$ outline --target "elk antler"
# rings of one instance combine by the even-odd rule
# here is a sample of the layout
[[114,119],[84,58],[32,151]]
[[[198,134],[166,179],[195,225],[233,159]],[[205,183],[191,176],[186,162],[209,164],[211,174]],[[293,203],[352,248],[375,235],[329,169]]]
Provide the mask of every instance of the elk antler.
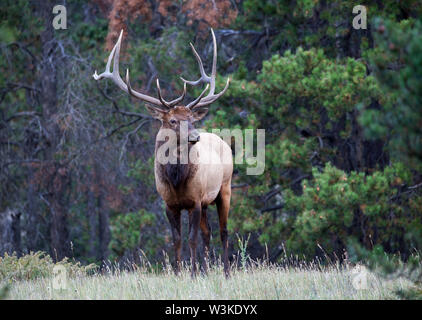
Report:
[[[95,72],[93,76],[95,80],[100,80],[103,78],[108,78],[112,80],[118,87],[130,95],[140,100],[153,104],[157,106],[162,107],[169,109],[179,103],[184,99],[186,92],[186,82],[184,85],[184,91],[180,97],[169,102],[165,101],[162,97],[158,79],[157,80],[157,86],[159,99],[140,93],[132,89],[129,79],[129,69],[127,69],[126,76],[126,80],[127,84],[121,79],[119,72],[119,58],[120,54],[121,42],[123,34],[123,30],[122,30],[119,37],[117,42],[113,48],[109,56],[108,61],[106,65],[105,71],[99,75]],[[110,68],[113,59],[113,70],[111,73]]]
[[189,81],[181,78],[183,82],[195,86],[202,82],[210,84],[210,91],[206,97],[202,98],[202,97],[207,89],[196,99],[187,105],[186,107],[192,109],[202,107],[210,104],[216,100],[225,93],[228,87],[230,82],[230,78],[228,78],[225,86],[223,90],[218,94],[214,94],[215,90],[216,67],[217,61],[217,49],[216,38],[213,30],[211,27],[211,31],[213,40],[213,62],[212,67],[211,76],[208,76],[205,72],[202,61],[199,55],[191,42],[190,45],[198,63],[201,75],[201,78],[195,81]]

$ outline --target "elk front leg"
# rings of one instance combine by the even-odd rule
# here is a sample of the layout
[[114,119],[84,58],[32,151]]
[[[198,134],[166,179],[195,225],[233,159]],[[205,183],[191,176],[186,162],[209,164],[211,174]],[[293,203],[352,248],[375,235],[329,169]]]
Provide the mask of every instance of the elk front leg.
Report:
[[196,275],[197,271],[196,260],[196,253],[198,233],[199,226],[200,222],[201,212],[201,205],[196,205],[195,208],[189,211],[189,243],[191,259],[192,269],[192,277],[193,279]]
[[181,264],[181,247],[182,243],[181,230],[181,211],[178,209],[170,209],[167,205],[166,210],[166,214],[170,223],[172,232],[174,248],[175,250],[175,273],[179,275]]

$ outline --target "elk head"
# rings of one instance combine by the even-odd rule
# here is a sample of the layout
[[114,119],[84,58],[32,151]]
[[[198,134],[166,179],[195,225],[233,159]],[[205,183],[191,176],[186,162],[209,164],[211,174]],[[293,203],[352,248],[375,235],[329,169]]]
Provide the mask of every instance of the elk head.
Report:
[[[147,108],[152,117],[161,121],[162,125],[161,128],[171,129],[176,131],[179,138],[179,135],[181,122],[186,121],[188,130],[188,141],[192,143],[199,141],[199,132],[194,128],[193,123],[201,119],[207,114],[208,110],[206,107],[212,103],[225,93],[229,85],[230,79],[228,78],[224,89],[219,93],[215,95],[215,84],[217,56],[217,49],[216,38],[213,30],[211,29],[213,44],[213,60],[211,74],[209,77],[205,72],[201,59],[191,42],[190,45],[199,65],[201,77],[195,81],[188,81],[181,77],[181,79],[184,83],[184,88],[181,96],[171,101],[166,101],[162,96],[159,79],[156,80],[158,99],[141,93],[134,90],[131,86],[129,78],[129,68],[126,72],[126,84],[121,78],[119,72],[119,59],[123,29],[121,32],[117,42],[111,52],[106,65],[106,70],[99,75],[95,72],[93,76],[95,80],[99,80],[103,78],[109,78],[121,89],[133,97],[148,103]],[[197,98],[185,106],[177,104],[182,102],[186,94],[186,83],[195,86],[201,83],[207,83],[206,87]],[[110,71],[111,64],[113,61],[113,72]],[[208,95],[204,95],[209,90]]]

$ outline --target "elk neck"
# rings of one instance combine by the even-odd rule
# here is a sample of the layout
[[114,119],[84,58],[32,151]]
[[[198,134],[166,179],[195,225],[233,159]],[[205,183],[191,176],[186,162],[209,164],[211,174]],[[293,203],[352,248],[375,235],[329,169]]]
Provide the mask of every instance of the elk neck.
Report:
[[[158,171],[160,179],[164,182],[164,181],[176,190],[184,187],[191,177],[193,177],[197,169],[197,165],[190,162],[189,156],[191,148],[193,147],[193,144],[185,142],[184,144],[180,144],[180,139],[178,136],[177,146],[177,150],[169,150],[169,152],[175,152],[172,154],[176,155],[177,163],[171,163],[169,162],[165,164],[158,163]],[[167,141],[160,141],[156,140],[155,153],[157,153],[157,149],[161,147]],[[182,160],[187,154],[188,163]],[[185,151],[187,146],[187,152]],[[155,160],[157,162],[157,156]]]

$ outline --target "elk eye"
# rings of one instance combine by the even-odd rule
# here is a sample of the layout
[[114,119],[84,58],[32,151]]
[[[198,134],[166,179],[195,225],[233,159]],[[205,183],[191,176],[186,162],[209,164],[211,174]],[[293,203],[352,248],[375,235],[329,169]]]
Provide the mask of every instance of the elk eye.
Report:
[[172,119],[171,118],[170,123],[173,125],[177,123],[177,121],[173,119]]

